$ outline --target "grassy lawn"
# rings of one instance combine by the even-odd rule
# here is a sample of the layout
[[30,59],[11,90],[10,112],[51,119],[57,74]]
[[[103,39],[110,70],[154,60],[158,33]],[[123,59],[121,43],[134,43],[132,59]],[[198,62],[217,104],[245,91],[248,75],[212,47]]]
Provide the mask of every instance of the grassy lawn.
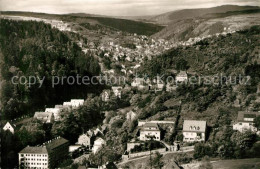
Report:
[[229,160],[224,160],[218,161],[211,163],[213,164],[213,168],[216,169],[259,169],[260,167],[260,158],[255,158],[251,159],[245,159]]

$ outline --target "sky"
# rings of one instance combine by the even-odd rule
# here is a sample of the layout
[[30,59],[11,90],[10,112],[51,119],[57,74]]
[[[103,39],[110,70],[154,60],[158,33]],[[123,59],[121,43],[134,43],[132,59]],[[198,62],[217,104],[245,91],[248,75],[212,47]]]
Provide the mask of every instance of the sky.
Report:
[[176,10],[182,9],[195,8],[205,8],[223,5],[227,4],[238,5],[245,5],[260,6],[260,0],[0,0],[0,11],[25,11],[34,12],[53,13],[57,14],[72,13],[81,13],[96,14],[114,16],[135,16],[154,15]]

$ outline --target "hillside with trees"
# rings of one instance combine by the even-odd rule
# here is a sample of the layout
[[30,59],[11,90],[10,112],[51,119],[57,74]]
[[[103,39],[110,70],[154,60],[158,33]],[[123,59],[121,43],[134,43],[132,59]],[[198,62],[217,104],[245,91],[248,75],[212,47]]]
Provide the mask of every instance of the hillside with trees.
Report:
[[[85,98],[88,91],[95,92],[100,92],[99,87],[83,86],[60,84],[54,88],[51,86],[52,76],[76,76],[77,72],[80,76],[86,75],[91,76],[99,74],[100,68],[97,60],[92,56],[88,56],[83,53],[78,45],[69,38],[74,35],[68,35],[56,29],[52,29],[51,26],[42,22],[28,21],[21,21],[1,20],[0,27],[1,67],[1,74],[3,81],[1,85],[1,96],[2,109],[1,107],[2,116],[7,119],[13,119],[23,115],[32,113],[40,109],[44,109],[45,105],[53,105],[72,98]],[[41,79],[45,78],[41,88],[39,83],[29,87],[28,85],[18,84],[12,84],[11,79],[15,76],[20,77],[24,76],[28,80],[30,76],[35,76]]]

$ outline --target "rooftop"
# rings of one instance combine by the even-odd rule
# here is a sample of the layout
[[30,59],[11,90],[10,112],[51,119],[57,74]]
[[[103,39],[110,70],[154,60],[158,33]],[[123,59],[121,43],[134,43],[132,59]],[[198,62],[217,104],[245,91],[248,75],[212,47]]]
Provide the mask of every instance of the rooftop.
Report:
[[247,111],[239,111],[238,114],[237,121],[240,122],[245,122],[245,119],[243,118],[255,118],[260,115],[260,112],[256,112],[250,111],[251,112]]
[[183,129],[183,131],[199,132],[205,132],[206,130],[206,121],[189,120],[184,120]]
[[61,137],[58,137],[54,139],[47,142],[42,145],[38,146],[28,146],[24,148],[24,149],[19,152],[20,153],[28,153],[43,154],[47,154],[52,152],[55,148],[67,143],[68,143],[68,140],[65,139]]

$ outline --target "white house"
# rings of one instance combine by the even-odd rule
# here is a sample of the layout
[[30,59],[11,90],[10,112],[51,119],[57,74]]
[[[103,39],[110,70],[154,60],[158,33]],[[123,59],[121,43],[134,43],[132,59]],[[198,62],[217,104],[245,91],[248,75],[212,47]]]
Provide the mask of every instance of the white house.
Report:
[[94,155],[97,151],[98,152],[99,149],[105,144],[105,140],[101,138],[99,138],[94,141],[93,150]]
[[46,107],[45,112],[49,112],[53,113],[54,119],[56,121],[58,121],[60,118],[60,113],[61,109],[59,108],[47,108]]
[[53,123],[54,119],[53,113],[49,112],[35,112],[34,117],[34,118],[43,122],[44,123]]
[[187,71],[180,71],[178,75],[177,73],[176,79],[176,83],[179,82],[186,82],[188,80],[188,76],[186,72]]
[[78,107],[84,104],[84,99],[71,99],[72,108],[73,107]]
[[122,87],[112,87],[112,90],[115,96],[119,98],[121,98],[122,92]]
[[75,108],[76,108],[84,104],[84,99],[71,99],[71,101],[69,102],[65,102],[64,101],[63,106],[69,106]]
[[87,146],[85,147],[90,147],[91,145],[91,136],[89,134],[85,133],[79,136],[77,144]]
[[141,129],[140,134],[140,140],[144,141],[149,140],[152,138],[155,140],[160,141],[161,139],[161,132],[157,124],[155,123],[145,123]]
[[16,126],[16,125],[11,122],[7,122],[3,128],[4,132],[5,131],[9,130],[12,134],[14,134]]
[[187,120],[186,120],[184,120],[183,129],[183,141],[186,142],[198,142],[205,141],[206,139],[206,134],[207,126],[206,121]]
[[254,119],[258,116],[260,115],[260,112],[251,112],[243,111],[239,111],[238,114],[237,120],[233,125],[233,130],[236,130],[240,132],[244,132],[250,130],[253,132],[257,132],[257,129],[258,128],[254,127]]

